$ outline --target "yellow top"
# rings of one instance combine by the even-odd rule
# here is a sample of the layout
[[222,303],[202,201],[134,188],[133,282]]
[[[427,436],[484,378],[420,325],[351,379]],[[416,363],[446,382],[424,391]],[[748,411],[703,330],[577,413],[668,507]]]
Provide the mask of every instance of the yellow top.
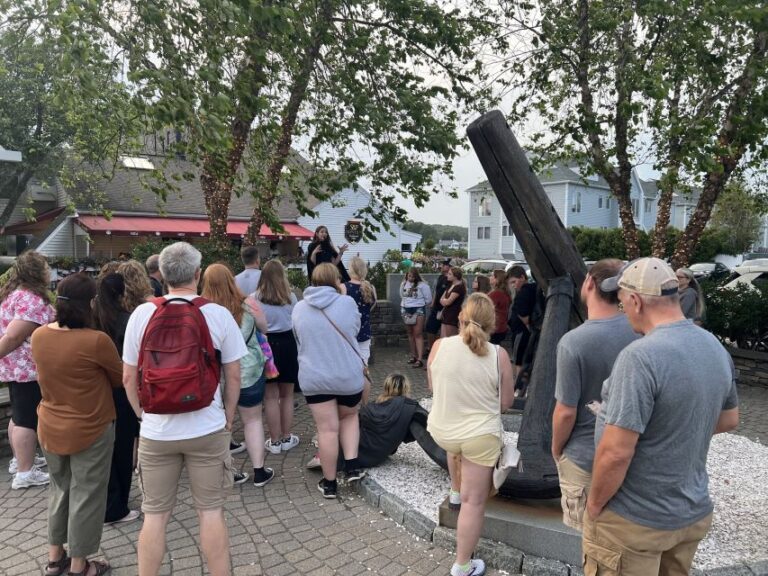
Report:
[[501,424],[499,401],[499,375],[497,347],[487,342],[488,354],[481,356],[474,354],[458,335],[440,339],[438,351],[429,368],[433,390],[433,404],[428,419],[427,430],[437,439],[448,441],[461,441],[487,434],[500,436]]

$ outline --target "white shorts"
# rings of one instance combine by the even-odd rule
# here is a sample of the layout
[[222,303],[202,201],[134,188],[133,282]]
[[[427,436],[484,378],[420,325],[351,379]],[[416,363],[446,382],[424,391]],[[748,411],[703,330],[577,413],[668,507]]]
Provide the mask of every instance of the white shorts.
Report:
[[371,339],[363,342],[358,342],[359,351],[366,365],[367,365],[370,357]]

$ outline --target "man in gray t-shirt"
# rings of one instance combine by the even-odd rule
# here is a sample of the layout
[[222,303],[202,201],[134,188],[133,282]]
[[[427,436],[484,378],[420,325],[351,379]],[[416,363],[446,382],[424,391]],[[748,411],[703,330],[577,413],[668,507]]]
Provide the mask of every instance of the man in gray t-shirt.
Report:
[[734,369],[728,354],[714,336],[685,319],[679,305],[677,276],[664,261],[654,258],[643,258],[627,264],[619,275],[602,282],[603,290],[618,290],[620,303],[634,329],[645,336],[622,350],[602,391],[603,404],[597,419],[595,438],[597,446],[584,524],[583,548],[586,574],[596,573],[606,563],[620,567],[621,575],[688,574],[699,541],[705,536],[711,524],[713,506],[708,494],[706,461],[712,435],[734,429],[739,424]]
[[246,246],[241,251],[241,259],[245,268],[242,272],[235,276],[235,280],[236,284],[243,294],[247,296],[256,291],[261,274],[259,267],[260,263],[260,258],[257,246]]
[[595,445],[594,441],[595,417],[586,405],[594,401],[600,402],[603,382],[610,375],[615,359],[624,347],[638,338],[625,316],[618,308],[618,299],[615,292],[604,292],[599,288],[602,281],[619,273],[623,262],[615,259],[604,259],[594,264],[582,285],[581,297],[588,311],[588,321],[566,334],[560,341],[557,351],[557,377],[555,395],[557,402],[553,413],[552,454],[558,469],[562,499],[563,523],[580,531],[590,484]]

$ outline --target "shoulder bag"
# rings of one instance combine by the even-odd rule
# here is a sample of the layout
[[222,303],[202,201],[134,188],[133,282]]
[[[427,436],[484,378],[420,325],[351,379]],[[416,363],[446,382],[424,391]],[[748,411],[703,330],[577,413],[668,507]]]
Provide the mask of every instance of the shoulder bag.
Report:
[[[512,468],[516,468],[520,463],[520,458],[521,454],[515,446],[504,441],[504,431],[502,422],[501,427],[501,438],[503,445],[501,453],[493,471],[493,485],[498,490],[504,483]],[[502,414],[501,395],[502,383],[500,365],[499,346],[496,344],[498,382],[499,396],[499,409],[500,419]]]
[[362,364],[362,368],[364,379],[371,386],[371,382],[369,374],[368,366],[356,347],[354,346],[346,336],[327,314],[324,310],[320,310],[324,316],[342,338],[346,342],[359,358]]

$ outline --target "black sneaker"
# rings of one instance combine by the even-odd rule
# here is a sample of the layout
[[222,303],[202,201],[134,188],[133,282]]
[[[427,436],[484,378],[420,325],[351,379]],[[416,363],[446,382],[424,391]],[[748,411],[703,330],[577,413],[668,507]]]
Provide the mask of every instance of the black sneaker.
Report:
[[233,476],[233,484],[236,485],[242,484],[246,482],[248,480],[249,476],[247,473],[235,472]]
[[336,481],[328,481],[324,479],[321,479],[318,484],[318,489],[323,495],[324,499],[337,499],[337,485]]
[[241,453],[245,451],[246,447],[245,442],[240,443],[232,441],[230,443],[230,451],[231,455],[233,455]]
[[349,483],[363,479],[366,475],[366,471],[362,469],[353,469],[345,472],[345,479],[347,483]]
[[269,483],[273,479],[275,475],[274,470],[270,468],[264,468],[265,475],[264,478],[257,481],[256,475],[254,473],[254,479],[253,484],[257,487],[262,487]]

